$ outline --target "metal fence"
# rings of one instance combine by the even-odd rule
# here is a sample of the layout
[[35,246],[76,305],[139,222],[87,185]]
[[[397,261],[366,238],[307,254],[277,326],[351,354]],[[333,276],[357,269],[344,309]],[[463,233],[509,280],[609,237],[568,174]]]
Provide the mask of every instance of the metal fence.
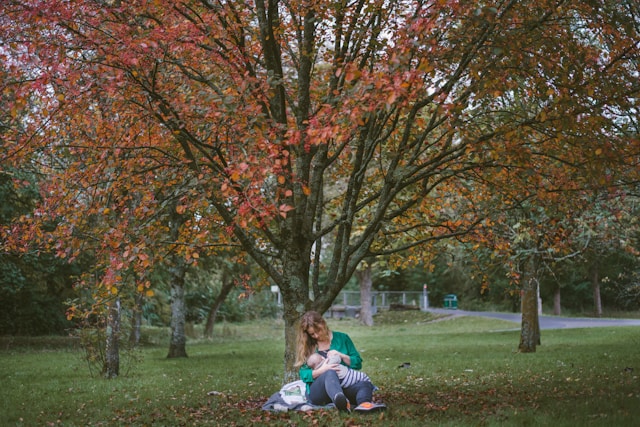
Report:
[[[410,291],[378,291],[372,292],[372,314],[376,314],[379,309],[385,310],[389,309],[393,306],[414,307],[424,311],[429,307],[428,296],[426,289],[422,292]],[[347,317],[356,317],[359,313],[361,304],[359,291],[342,291],[336,298],[332,306],[328,311],[327,315],[334,318]]]
[[[394,305],[415,308],[425,311],[429,306],[428,294],[426,288],[422,292],[416,291],[372,291],[371,296],[372,314],[376,314],[378,310],[388,310]],[[361,306],[360,295],[360,291],[341,291],[334,301],[332,306],[326,314],[330,317],[355,317],[359,314]],[[281,298],[278,287],[274,285],[271,290],[276,296],[278,305],[282,305]]]
[[[372,306],[382,309],[388,309],[393,304],[419,306],[421,310],[425,310],[428,306],[428,299],[425,292],[409,291],[376,291],[372,293]],[[334,305],[357,306],[361,305],[359,291],[341,291],[334,301]]]

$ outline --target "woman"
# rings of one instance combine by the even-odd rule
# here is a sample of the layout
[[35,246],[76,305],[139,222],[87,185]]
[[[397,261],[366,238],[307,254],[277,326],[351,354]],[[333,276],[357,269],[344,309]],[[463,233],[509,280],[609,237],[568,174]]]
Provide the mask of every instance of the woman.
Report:
[[[333,402],[338,409],[344,411],[349,411],[351,404],[366,406],[372,401],[373,386],[370,381],[360,381],[343,389],[338,378],[339,364],[358,370],[362,368],[362,358],[347,334],[330,330],[325,320],[319,313],[311,311],[304,314],[301,319],[297,336],[296,357],[296,366],[299,366],[300,379],[307,384],[308,395],[310,403],[321,406]],[[340,364],[324,363],[316,369],[312,369],[306,364],[306,360],[313,353],[318,353],[325,357],[340,357]]]

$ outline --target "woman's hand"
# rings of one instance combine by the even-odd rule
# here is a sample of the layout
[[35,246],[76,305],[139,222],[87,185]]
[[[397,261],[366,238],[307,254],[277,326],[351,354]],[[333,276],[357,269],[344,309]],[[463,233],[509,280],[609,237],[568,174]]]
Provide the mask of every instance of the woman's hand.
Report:
[[331,350],[327,353],[327,357],[329,358],[336,355],[339,356],[339,357],[343,364],[347,365],[345,366],[350,366],[351,364],[351,360],[350,356],[339,352],[336,350]]

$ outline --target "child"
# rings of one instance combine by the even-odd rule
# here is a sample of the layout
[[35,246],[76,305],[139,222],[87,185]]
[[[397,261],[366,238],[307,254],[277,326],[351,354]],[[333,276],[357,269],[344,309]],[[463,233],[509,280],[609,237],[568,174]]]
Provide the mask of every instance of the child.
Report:
[[371,382],[370,378],[363,372],[352,369],[344,365],[340,364],[340,359],[339,355],[331,355],[325,358],[320,353],[313,353],[307,359],[306,363],[311,369],[316,369],[326,363],[333,364],[337,364],[339,369],[337,373],[338,377],[341,381],[340,384],[342,388],[345,388],[362,381]]

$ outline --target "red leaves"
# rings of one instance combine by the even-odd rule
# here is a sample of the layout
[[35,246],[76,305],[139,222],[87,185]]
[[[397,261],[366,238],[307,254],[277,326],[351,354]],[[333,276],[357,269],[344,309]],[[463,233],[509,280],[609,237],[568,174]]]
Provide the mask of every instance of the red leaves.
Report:
[[294,209],[296,209],[292,206],[283,204],[284,205],[280,205],[279,209],[279,213],[282,218],[286,218],[288,213],[289,212]]

